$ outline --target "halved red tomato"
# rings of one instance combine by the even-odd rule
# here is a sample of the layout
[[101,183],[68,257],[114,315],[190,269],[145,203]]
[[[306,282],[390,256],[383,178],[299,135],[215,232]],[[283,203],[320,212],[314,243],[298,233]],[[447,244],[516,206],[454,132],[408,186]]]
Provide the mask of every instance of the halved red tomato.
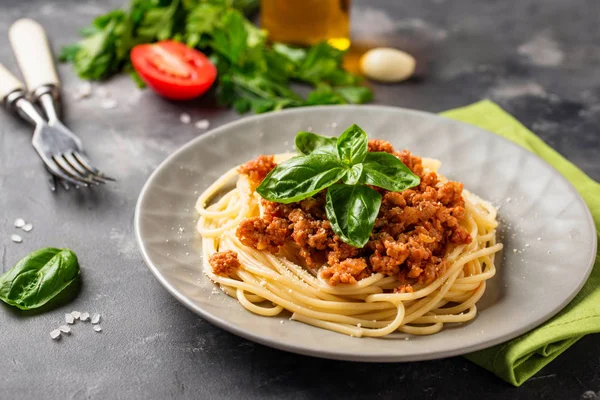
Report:
[[167,40],[155,43],[138,45],[131,50],[130,57],[134,68],[147,85],[160,95],[172,99],[182,100],[195,98],[206,92],[214,82],[217,72],[216,68],[204,54],[181,43]]

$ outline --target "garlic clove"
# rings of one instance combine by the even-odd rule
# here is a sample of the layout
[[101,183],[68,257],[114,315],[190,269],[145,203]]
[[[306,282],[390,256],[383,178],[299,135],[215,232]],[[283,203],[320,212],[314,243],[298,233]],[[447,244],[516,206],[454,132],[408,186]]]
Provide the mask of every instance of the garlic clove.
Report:
[[367,77],[374,80],[391,83],[406,80],[414,74],[416,66],[416,61],[414,57],[403,51],[392,48],[376,48],[366,52],[360,59],[360,68],[363,74]]

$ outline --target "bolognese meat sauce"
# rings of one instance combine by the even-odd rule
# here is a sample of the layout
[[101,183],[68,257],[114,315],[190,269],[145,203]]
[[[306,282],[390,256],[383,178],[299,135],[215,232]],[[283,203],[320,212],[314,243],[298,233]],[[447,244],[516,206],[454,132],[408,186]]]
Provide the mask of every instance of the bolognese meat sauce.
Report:
[[211,266],[214,273],[218,275],[224,276],[228,276],[232,274],[240,265],[237,253],[231,250],[227,250],[222,252],[217,252],[211,255],[209,262]]
[[[325,211],[325,190],[311,198],[290,204],[280,204],[261,199],[264,209],[263,216],[246,219],[239,225],[236,234],[242,243],[257,249],[277,253],[284,244],[292,242],[298,247],[298,252],[307,266],[314,269],[326,265],[321,271],[321,276],[333,285],[340,283],[354,283],[377,272],[390,276],[397,276],[401,284],[397,290],[401,292],[411,292],[413,283],[428,284],[444,273],[447,266],[444,258],[449,244],[466,244],[471,242],[471,236],[459,223],[465,216],[465,203],[462,195],[463,185],[456,181],[440,182],[435,172],[425,172],[420,158],[407,151],[395,152],[391,144],[383,140],[369,140],[369,151],[379,151],[394,154],[422,180],[418,186],[399,192],[392,192],[379,188],[374,188],[382,194],[382,203],[370,239],[364,248],[356,248],[342,241],[332,230]],[[272,156],[261,156],[240,167],[239,172],[248,176],[251,181],[258,184],[275,166]]]

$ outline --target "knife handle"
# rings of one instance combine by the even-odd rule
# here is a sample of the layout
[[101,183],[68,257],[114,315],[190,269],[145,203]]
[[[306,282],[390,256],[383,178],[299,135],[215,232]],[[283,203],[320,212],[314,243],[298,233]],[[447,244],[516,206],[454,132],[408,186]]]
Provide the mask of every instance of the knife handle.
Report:
[[29,92],[33,93],[38,89],[45,86],[51,86],[57,89],[60,84],[56,70],[52,54],[44,28],[37,22],[31,19],[24,18],[18,20],[11,25],[9,32],[9,36],[12,47]]
[[4,65],[0,64],[0,102],[4,103],[8,95],[19,90],[23,92],[24,86]]

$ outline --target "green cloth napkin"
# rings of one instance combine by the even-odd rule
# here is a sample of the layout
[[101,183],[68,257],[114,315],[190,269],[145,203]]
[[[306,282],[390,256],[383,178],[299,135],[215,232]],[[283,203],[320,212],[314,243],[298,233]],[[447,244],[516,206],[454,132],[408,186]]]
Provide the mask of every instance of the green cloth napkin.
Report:
[[[593,270],[588,280],[578,295],[558,314],[546,323],[531,331],[508,342],[467,355],[468,359],[492,372],[513,385],[519,386],[577,341],[585,335],[600,332],[600,255],[597,254]],[[442,113],[444,116],[477,126],[505,137],[539,156],[552,165],[575,186],[589,207],[595,222],[596,230],[600,237],[600,185],[546,144],[542,140],[493,102],[486,100],[468,106]]]

